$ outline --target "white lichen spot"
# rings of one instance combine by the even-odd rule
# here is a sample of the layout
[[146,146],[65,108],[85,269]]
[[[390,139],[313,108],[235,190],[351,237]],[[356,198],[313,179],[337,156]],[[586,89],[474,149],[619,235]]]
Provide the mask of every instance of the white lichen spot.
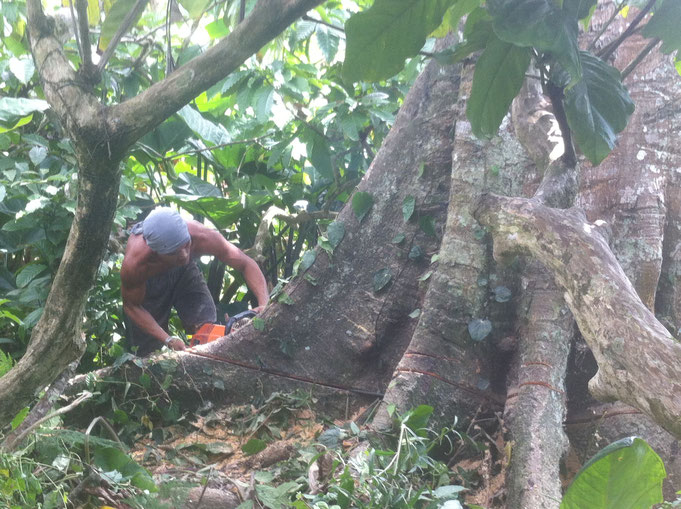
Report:
[[641,161],[646,157],[646,153],[643,149],[639,150],[636,156],[637,160]]
[[589,234],[591,234],[594,228],[594,226],[587,223],[583,223],[583,229],[584,233]]

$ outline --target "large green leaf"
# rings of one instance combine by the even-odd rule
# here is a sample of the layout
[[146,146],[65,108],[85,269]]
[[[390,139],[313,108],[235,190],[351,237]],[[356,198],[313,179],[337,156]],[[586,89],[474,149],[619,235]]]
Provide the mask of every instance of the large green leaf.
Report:
[[343,78],[352,82],[360,80],[373,81],[389,78],[401,70],[406,58],[417,55],[423,46],[428,35],[439,26],[446,11],[456,0],[376,0],[371,8],[350,17],[345,26],[347,41],[345,61],[343,67]]
[[597,453],[579,472],[566,492],[561,504],[560,509],[649,509],[652,505],[663,502],[662,481],[667,476],[663,463],[659,456],[640,438],[631,437],[617,441]]
[[207,142],[217,145],[221,145],[230,141],[230,137],[224,126],[215,123],[205,118],[197,111],[187,104],[182,109],[178,111],[178,115],[184,120],[188,127]]
[[559,8],[555,0],[488,0],[488,9],[494,21],[494,29],[499,38],[507,42],[526,47],[533,47],[540,51],[552,54],[564,69],[569,72],[573,82],[581,77],[581,71],[577,39],[578,35],[578,19],[568,10],[563,10]]
[[495,135],[514,98],[518,93],[524,80],[526,71],[530,63],[531,57],[531,51],[527,48],[517,46],[493,37],[478,60],[475,69],[471,94],[467,104],[467,116],[470,122],[473,133],[478,137],[487,138]]
[[626,127],[629,117],[634,110],[634,104],[622,82],[618,71],[593,55],[582,51],[581,56],[583,72],[582,79],[565,92],[565,108],[569,126],[580,149],[593,164],[599,164],[615,146],[616,135]]
[[47,101],[37,99],[17,98],[4,97],[0,99],[0,121],[7,122],[15,122],[20,118],[27,116],[37,111],[43,111],[49,108]]
[[642,33],[644,36],[652,38],[656,37],[662,40],[661,52],[665,53],[669,53],[675,50],[681,50],[681,31],[679,27],[681,24],[681,3],[677,0],[665,0],[655,12],[651,19],[643,28]]
[[[136,0],[117,0],[108,12],[102,26],[101,32],[98,44],[98,51],[104,51],[115,34],[123,22],[129,11],[131,11],[136,4]],[[135,25],[141,16],[142,12],[140,12],[138,18],[134,21],[133,26]]]
[[106,473],[117,472],[121,474],[123,480],[129,480],[131,483],[139,488],[157,492],[157,488],[151,477],[147,471],[121,450],[114,447],[99,447],[94,454],[94,463]]
[[204,10],[209,4],[211,0],[179,0],[180,4],[187,10],[191,18],[194,19],[198,18],[202,14]]
[[192,214],[201,215],[210,219],[217,228],[224,229],[231,227],[240,217],[244,209],[240,201],[231,199],[214,197],[198,197],[194,195],[188,195],[176,194],[163,197],[166,201],[170,201],[176,203]]

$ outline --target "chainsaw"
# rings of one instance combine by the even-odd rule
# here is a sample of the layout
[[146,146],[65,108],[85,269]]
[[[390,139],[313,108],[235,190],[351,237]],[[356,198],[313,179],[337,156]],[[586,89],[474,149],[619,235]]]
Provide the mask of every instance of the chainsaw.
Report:
[[228,335],[233,329],[235,330],[240,327],[239,322],[245,319],[252,318],[257,314],[251,310],[246,310],[229,318],[226,324],[219,324],[207,323],[201,326],[197,332],[194,335],[190,336],[190,347],[206,344],[212,342],[221,337]]

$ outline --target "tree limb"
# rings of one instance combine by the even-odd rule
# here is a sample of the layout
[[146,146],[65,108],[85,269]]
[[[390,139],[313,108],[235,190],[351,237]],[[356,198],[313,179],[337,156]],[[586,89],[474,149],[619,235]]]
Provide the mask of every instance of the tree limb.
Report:
[[492,231],[494,239],[494,255],[500,258],[519,252],[529,253],[545,265],[565,292],[565,297],[581,332],[597,360],[599,371],[589,384],[592,394],[602,400],[619,400],[639,409],[677,437],[681,437],[681,373],[678,362],[681,357],[681,346],[643,303],[599,232],[587,222],[582,212],[576,209],[562,210],[551,209],[531,199],[509,198],[488,194],[479,199],[475,217]]

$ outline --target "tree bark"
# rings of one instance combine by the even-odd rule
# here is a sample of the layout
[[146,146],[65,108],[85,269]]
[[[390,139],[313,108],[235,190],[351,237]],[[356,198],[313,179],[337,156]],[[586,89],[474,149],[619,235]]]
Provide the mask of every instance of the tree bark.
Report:
[[[425,290],[419,279],[429,269],[430,256],[438,251],[449,191],[457,68],[442,68],[432,61],[409,90],[390,132],[357,190],[372,194],[374,204],[362,221],[358,220],[349,203],[335,218],[344,228],[344,237],[331,255],[317,248],[315,264],[285,287],[289,304],[272,302],[263,313],[264,330],[259,331],[248,325],[223,339],[196,350],[216,357],[203,357],[187,353],[162,355],[151,360],[148,368],[161,381],[168,374],[173,375],[173,385],[168,389],[170,397],[183,401],[185,408],[199,405],[202,397],[219,404],[246,402],[258,394],[300,388],[315,392],[337,416],[345,410],[346,397],[354,404],[370,401],[383,393],[397,364],[412,336],[416,321],[408,315],[421,306]],[[374,280],[377,273],[387,268],[392,278],[385,287],[376,292]],[[408,196],[415,200],[414,218],[404,222],[403,203]],[[426,233],[419,225],[419,218],[432,218],[436,236]],[[125,367],[132,379],[139,374],[137,365],[130,364]],[[404,235],[404,241],[394,243],[397,235]],[[231,365],[214,358],[229,359]],[[341,389],[359,389],[360,393]]]
[[642,302],[603,238],[594,226],[588,223],[583,213],[576,209],[562,211],[549,208],[529,199],[501,197],[489,194],[480,199],[476,216],[493,232],[495,257],[500,257],[521,251],[531,254],[545,265],[566,293],[565,297],[582,334],[598,362],[599,371],[589,384],[591,392],[600,400],[619,400],[639,409],[677,437],[681,436],[681,426],[677,417],[681,414],[681,389],[676,382],[681,376],[676,360],[681,353],[681,347]]

